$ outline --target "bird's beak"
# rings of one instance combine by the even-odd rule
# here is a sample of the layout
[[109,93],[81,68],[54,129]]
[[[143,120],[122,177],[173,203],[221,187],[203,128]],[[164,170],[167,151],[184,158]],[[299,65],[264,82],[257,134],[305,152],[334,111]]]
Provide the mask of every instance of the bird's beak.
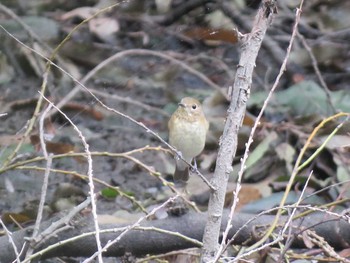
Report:
[[185,106],[185,104],[180,102],[179,104],[178,102],[178,105],[184,108]]

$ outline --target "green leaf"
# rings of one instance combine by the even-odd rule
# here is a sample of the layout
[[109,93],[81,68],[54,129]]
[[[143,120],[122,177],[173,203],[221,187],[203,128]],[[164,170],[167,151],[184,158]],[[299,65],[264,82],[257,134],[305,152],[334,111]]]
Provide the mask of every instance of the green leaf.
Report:
[[[27,25],[36,34],[40,36],[41,40],[46,41],[52,40],[57,38],[59,34],[59,25],[55,20],[44,17],[36,16],[21,16],[21,21]],[[0,22],[4,27],[18,38],[23,41],[28,39],[28,34],[18,22],[14,19],[2,19]]]
[[[17,145],[13,144],[11,145],[10,145],[1,149],[0,152],[0,167],[4,162],[12,153],[15,149]],[[33,153],[35,150],[32,144],[23,144],[17,153],[18,154]]]
[[327,96],[325,91],[319,85],[314,82],[310,81],[304,81],[299,83],[288,88],[287,90],[279,92],[276,97],[278,104],[287,107],[292,115],[309,115],[317,112],[322,115],[329,115],[332,111],[332,110],[327,100]]
[[269,134],[268,134],[266,138],[251,152],[247,160],[246,165],[246,169],[248,169],[258,162],[267,152],[270,148],[270,143],[278,138],[277,133],[273,132]]
[[[334,113],[327,97],[325,90],[316,83],[312,81],[304,81],[294,85],[283,91],[276,92],[271,101],[270,105],[267,109],[267,112],[276,113],[288,113],[293,116],[307,116],[315,114],[323,116],[328,116]],[[335,108],[340,111],[346,112],[350,112],[350,92],[345,90],[330,92],[330,99]],[[248,107],[256,106],[261,107],[267,95],[265,91],[252,94]]]
[[115,198],[119,195],[118,191],[117,191],[114,189],[109,187],[107,188],[102,189],[101,193],[103,197],[113,199],[111,198]]

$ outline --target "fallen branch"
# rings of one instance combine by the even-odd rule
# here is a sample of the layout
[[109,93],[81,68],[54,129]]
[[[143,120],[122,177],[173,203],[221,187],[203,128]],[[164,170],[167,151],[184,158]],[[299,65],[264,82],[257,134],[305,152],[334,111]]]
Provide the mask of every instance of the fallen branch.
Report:
[[[166,252],[200,246],[206,221],[206,215],[201,213],[191,212],[179,217],[171,216],[166,219],[142,222],[136,229],[131,230],[105,252],[102,256],[111,257],[119,257],[128,252],[135,256],[140,257],[150,254],[161,254]],[[86,216],[71,220],[69,227],[44,241],[41,246],[34,249],[34,253],[40,254],[40,259],[64,256],[69,257],[89,257],[96,252],[95,228],[90,216]],[[292,222],[292,230],[291,235],[295,237],[291,247],[305,247],[303,241],[298,237],[302,236],[303,231],[313,231],[335,249],[342,249],[349,246],[350,242],[350,226],[345,215],[344,217],[317,212]],[[249,245],[256,242],[255,236],[259,236],[258,228],[263,232],[263,227],[271,223],[275,216],[271,215],[257,216],[250,214],[237,213],[232,222],[232,228],[229,233],[228,240],[235,234],[235,238],[231,243]],[[100,238],[102,246],[115,239],[130,225],[113,224],[100,224]],[[2,236],[0,240],[0,262],[11,262],[17,258],[12,245],[8,240],[8,236]],[[25,239],[32,230],[32,226],[12,233],[12,239],[19,252],[25,243]],[[228,215],[228,211],[225,211],[221,228],[226,227]],[[288,220],[288,216],[282,216],[277,225],[282,226]],[[42,223],[42,229],[47,229],[55,220]],[[68,243],[64,240],[70,239],[74,240]],[[47,252],[40,253],[45,248]],[[83,234],[82,238],[76,238]]]

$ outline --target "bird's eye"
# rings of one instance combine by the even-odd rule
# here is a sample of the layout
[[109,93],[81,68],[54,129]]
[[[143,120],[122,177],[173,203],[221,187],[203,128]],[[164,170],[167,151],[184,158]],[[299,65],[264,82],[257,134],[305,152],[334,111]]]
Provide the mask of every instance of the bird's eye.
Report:
[[197,105],[195,104],[194,105],[193,103],[192,108],[194,111],[197,107]]

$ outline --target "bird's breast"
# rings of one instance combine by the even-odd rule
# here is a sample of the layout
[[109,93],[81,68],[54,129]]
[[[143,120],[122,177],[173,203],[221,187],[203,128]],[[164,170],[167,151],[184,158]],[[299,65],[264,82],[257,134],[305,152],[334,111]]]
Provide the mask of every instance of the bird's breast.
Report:
[[204,148],[206,137],[207,127],[205,123],[198,121],[194,121],[190,122],[182,119],[174,119],[170,128],[169,135],[169,141],[171,145],[172,145],[180,151],[185,159],[189,161],[194,157],[200,154]]

